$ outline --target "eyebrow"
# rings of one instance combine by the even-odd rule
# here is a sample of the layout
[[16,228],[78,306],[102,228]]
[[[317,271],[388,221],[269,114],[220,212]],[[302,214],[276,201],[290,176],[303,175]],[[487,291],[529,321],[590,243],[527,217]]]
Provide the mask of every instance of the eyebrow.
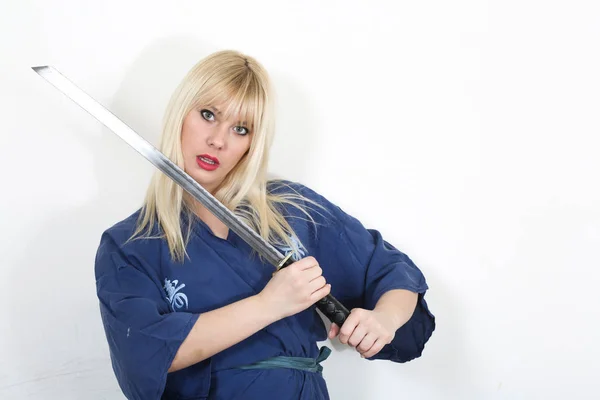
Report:
[[[211,109],[217,114],[221,115],[222,113],[216,107],[211,105],[207,107]],[[239,121],[237,122],[246,127],[249,127],[250,124],[247,123],[247,121]]]

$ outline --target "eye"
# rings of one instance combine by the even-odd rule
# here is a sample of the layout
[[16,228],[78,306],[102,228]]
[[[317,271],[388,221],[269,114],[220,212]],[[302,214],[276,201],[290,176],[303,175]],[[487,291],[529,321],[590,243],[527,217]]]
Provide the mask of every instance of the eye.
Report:
[[248,134],[249,132],[249,131],[246,127],[242,126],[236,126],[233,128],[236,133],[243,136]]
[[200,112],[203,118],[208,121],[213,121],[214,119],[214,115],[212,111],[206,109],[202,109]]

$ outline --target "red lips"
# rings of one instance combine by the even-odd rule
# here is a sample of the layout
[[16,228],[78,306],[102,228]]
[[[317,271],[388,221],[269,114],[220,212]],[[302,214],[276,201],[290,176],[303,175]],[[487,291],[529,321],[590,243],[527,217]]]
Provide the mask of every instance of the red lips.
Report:
[[211,156],[207,154],[197,155],[197,162],[200,167],[208,171],[212,171],[218,168],[219,166],[219,162],[218,158]]
[[219,164],[219,162],[218,158],[212,156],[208,154],[202,154],[197,157],[202,157],[213,161],[214,163]]

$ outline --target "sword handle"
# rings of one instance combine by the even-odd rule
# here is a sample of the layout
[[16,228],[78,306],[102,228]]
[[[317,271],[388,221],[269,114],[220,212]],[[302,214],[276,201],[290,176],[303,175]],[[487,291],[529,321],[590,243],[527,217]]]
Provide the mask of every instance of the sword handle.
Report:
[[344,306],[334,297],[330,293],[327,296],[320,300],[316,304],[318,309],[332,322],[336,323],[340,327],[341,327],[351,312]]
[[[316,303],[317,308],[332,322],[337,324],[340,328],[341,327],[349,315],[350,313],[348,309],[334,297],[330,294],[329,294],[320,300]],[[296,261],[291,259],[291,252],[284,259],[280,265],[279,269],[284,268],[290,265]]]

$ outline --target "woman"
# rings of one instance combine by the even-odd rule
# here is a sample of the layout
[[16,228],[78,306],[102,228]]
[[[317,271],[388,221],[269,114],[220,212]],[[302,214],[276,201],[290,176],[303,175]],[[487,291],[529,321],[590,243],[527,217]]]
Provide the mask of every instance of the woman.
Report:
[[330,293],[353,311],[341,328],[332,323],[328,336],[353,347],[365,358],[404,362],[419,356],[435,325],[423,296],[427,288],[424,276],[409,258],[386,242],[377,231],[364,229],[360,222],[305,186],[282,180],[267,180],[268,153],[273,137],[273,107],[269,76],[255,59],[231,50],[210,55],[193,67],[173,94],[165,118],[159,149],[263,237],[287,254],[292,251],[295,263],[279,271],[258,257],[245,242],[166,176],[157,171],[149,187],[143,207],[103,233],[96,258],[97,293],[113,366],[120,388],[129,399],[263,399],[328,399],[321,363],[329,354],[327,347],[319,350],[315,342],[327,339],[327,332],[313,304]]

